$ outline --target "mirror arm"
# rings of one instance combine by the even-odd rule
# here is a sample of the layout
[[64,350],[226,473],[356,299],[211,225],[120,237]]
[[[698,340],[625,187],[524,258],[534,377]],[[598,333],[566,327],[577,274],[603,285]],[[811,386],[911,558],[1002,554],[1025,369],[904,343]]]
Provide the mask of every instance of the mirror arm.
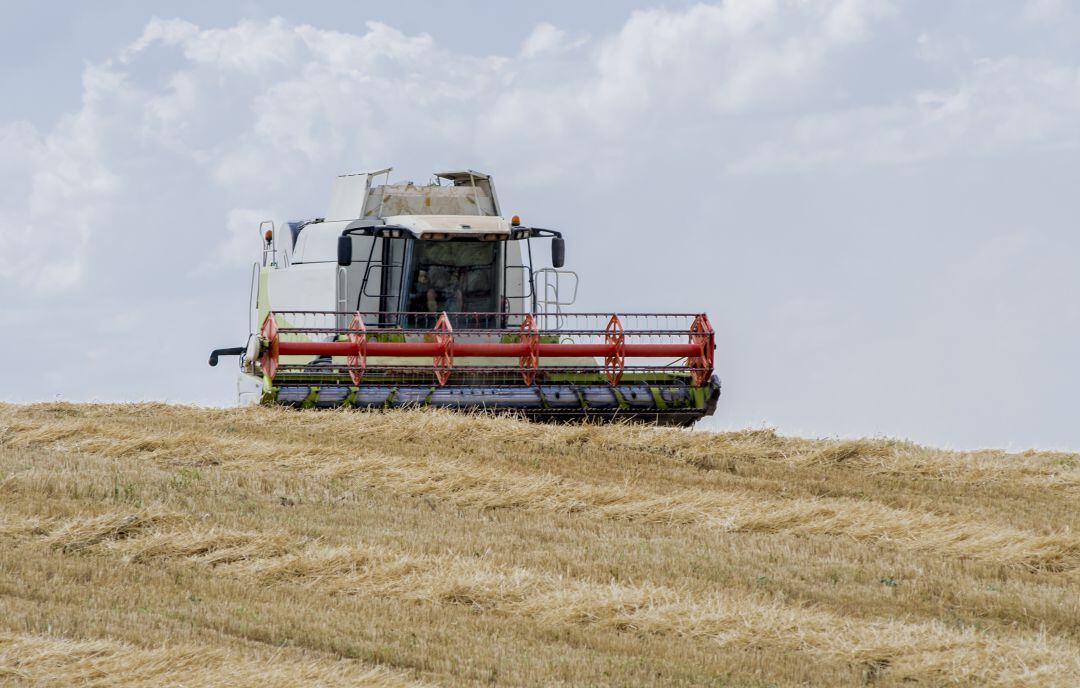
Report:
[[522,229],[528,232],[529,238],[537,238],[550,237],[552,240],[552,266],[557,269],[564,267],[565,257],[565,242],[560,231],[545,228],[531,227]]
[[555,237],[562,238],[562,233],[558,231],[544,228],[530,227],[528,229],[530,238]]

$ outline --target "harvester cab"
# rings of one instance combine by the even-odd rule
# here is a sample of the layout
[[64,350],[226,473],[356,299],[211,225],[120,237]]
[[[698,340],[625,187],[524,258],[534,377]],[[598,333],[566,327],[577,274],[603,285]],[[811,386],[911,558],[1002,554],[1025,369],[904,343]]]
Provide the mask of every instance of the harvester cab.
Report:
[[[565,268],[565,243],[560,231],[523,225],[517,216],[503,217],[491,176],[471,170],[437,173],[430,184],[392,183],[387,169],[337,177],[326,217],[285,224],[282,238],[269,220],[261,224],[262,261],[253,265],[248,346],[214,350],[209,363],[215,366],[220,355],[240,355],[239,403],[283,404],[307,408],[344,406],[363,409],[422,406],[513,411],[535,419],[629,419],[686,426],[715,410],[721,385],[713,373],[714,333],[705,314],[572,313],[565,310],[576,301],[578,277]],[[551,267],[538,267],[533,255],[549,242]]]

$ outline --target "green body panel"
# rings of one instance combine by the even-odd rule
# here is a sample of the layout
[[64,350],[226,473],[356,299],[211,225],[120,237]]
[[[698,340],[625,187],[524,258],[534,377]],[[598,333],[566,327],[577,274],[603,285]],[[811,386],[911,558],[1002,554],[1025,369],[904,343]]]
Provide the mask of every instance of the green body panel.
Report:
[[256,299],[257,317],[257,327],[261,329],[262,325],[270,311],[268,292],[268,283],[269,267],[264,266],[260,268],[258,282],[258,290]]

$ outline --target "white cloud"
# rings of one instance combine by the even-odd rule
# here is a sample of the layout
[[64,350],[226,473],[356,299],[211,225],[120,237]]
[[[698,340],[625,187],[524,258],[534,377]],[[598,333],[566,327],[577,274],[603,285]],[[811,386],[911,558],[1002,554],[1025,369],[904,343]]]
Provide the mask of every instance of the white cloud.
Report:
[[119,190],[120,180],[109,168],[103,139],[110,124],[99,106],[109,93],[123,92],[122,79],[106,70],[89,68],[84,75],[84,107],[78,114],[63,117],[52,131],[44,134],[28,123],[19,122],[0,127],[0,222],[5,231],[7,243],[4,260],[0,262],[0,278],[39,292],[62,292],[79,283],[83,276],[83,255],[96,227],[108,221],[108,202]]
[[[369,22],[364,33],[350,34],[274,19],[206,29],[178,19],[151,19],[139,37],[110,60],[86,68],[82,108],[45,133],[23,122],[0,126],[3,225],[12,227],[17,257],[0,266],[0,279],[41,290],[73,288],[84,275],[87,247],[106,233],[116,241],[142,228],[107,226],[116,208],[137,208],[149,188],[185,188],[192,197],[229,199],[199,239],[226,257],[240,251],[238,223],[248,208],[294,208],[300,189],[325,188],[330,173],[424,159],[426,165],[485,165],[519,181],[551,181],[568,174],[613,183],[635,180],[670,151],[683,151],[721,169],[764,170],[838,162],[895,163],[969,151],[1076,144],[1077,69],[1014,58],[976,62],[955,88],[922,92],[884,106],[863,105],[831,113],[830,66],[869,39],[875,24],[895,10],[882,0],[734,0],[724,3],[637,12],[589,51],[572,51],[577,42],[553,24],[537,25],[516,57],[465,55],[445,50],[428,34],[409,35],[383,23]],[[745,131],[765,142],[746,155]],[[789,111],[812,112],[820,108],[825,114],[799,116],[789,127]]]
[[298,33],[281,18],[275,18],[265,22],[243,20],[234,27],[223,29],[201,29],[195,25],[179,19],[164,20],[155,18],[148,23],[139,39],[121,53],[122,62],[130,62],[139,54],[157,45],[182,47],[185,58],[194,63],[211,63],[224,70],[256,75],[275,66],[286,67],[294,61],[299,40]]
[[549,23],[545,22],[537,25],[523,43],[520,53],[522,57],[528,59],[559,54],[583,46],[587,39],[583,37],[571,39],[565,31]]
[[598,56],[596,81],[588,91],[590,108],[604,110],[610,119],[625,113],[625,108],[665,107],[666,102],[677,108],[700,102],[713,112],[730,113],[798,96],[811,87],[827,56],[840,47],[867,38],[871,21],[889,12],[889,4],[872,0],[842,0],[838,2],[780,2],[776,0],[744,0],[714,5],[698,4],[684,11],[654,10],[634,13],[617,35],[603,43]]
[[483,128],[499,146],[521,148],[523,138],[544,144],[531,159],[530,180],[537,181],[555,179],[570,169],[609,179],[620,174],[641,151],[656,152],[655,146],[640,147],[641,140],[666,141],[672,150],[687,146],[725,156],[723,137],[694,141],[704,128],[716,133],[719,120],[777,108],[817,97],[816,87],[830,58],[856,42],[867,39],[871,22],[892,12],[889,3],[873,0],[811,1],[737,0],[720,4],[696,4],[684,10],[657,9],[635,12],[617,32],[598,43],[590,62],[575,70],[559,69],[547,79],[516,83],[500,92],[485,115]]
[[139,53],[155,43],[161,43],[167,45],[178,45],[199,33],[199,27],[192,23],[178,19],[163,20],[155,17],[148,22],[139,38],[120,53],[119,60],[124,63],[128,62]]
[[898,164],[922,161],[953,155],[984,155],[1014,150],[1067,149],[1080,145],[1080,68],[1041,61],[1012,58],[976,61],[962,83],[952,89],[917,93],[903,101],[888,106],[859,108],[799,118],[782,138],[764,144],[731,167],[734,171],[751,172],[832,164]]

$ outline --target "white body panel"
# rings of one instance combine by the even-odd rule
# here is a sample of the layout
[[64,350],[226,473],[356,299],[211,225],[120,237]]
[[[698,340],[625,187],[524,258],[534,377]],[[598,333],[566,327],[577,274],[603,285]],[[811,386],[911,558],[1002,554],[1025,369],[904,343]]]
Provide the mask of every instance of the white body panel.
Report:
[[384,218],[387,224],[400,225],[410,229],[421,238],[429,238],[424,235],[439,234],[467,237],[472,236],[496,235],[500,237],[510,236],[511,225],[505,218],[494,216],[446,215],[398,215]]
[[267,275],[267,295],[270,307],[274,310],[295,311],[336,311],[338,298],[336,284],[338,269],[337,263],[314,263],[312,264],[295,264],[289,267],[269,271]]
[[261,399],[263,391],[263,379],[240,371],[237,381],[238,401],[238,406],[247,406],[258,405]]
[[350,174],[338,176],[335,180],[329,209],[325,217],[326,221],[347,220],[353,220],[364,216],[364,207],[367,202],[373,179],[378,176],[389,173],[390,169],[386,169],[375,172]]
[[[347,220],[341,221],[327,221],[310,224],[301,231],[291,255],[291,264],[305,263],[336,262],[337,239],[348,224]],[[359,245],[354,241],[354,255],[362,255],[355,252]]]

